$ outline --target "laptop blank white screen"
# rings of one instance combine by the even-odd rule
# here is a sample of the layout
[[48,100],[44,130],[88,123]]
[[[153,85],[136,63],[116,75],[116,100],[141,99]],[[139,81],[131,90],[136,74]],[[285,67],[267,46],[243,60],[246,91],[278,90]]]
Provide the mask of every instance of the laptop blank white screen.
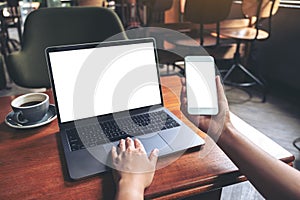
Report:
[[102,47],[63,51],[49,52],[49,58],[52,72],[61,123],[85,118],[107,114],[154,105],[161,104],[161,100],[154,47],[152,42],[146,42],[144,43],[130,44]]

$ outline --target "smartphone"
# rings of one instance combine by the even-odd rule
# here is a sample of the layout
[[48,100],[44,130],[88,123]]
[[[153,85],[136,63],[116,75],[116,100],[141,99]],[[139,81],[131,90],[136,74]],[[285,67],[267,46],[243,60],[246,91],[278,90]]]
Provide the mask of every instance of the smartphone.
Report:
[[210,56],[185,56],[185,69],[186,83],[187,101],[187,105],[188,113],[192,115],[214,115],[218,114],[218,103],[216,86],[215,75],[216,77],[215,71],[215,67],[214,58]]

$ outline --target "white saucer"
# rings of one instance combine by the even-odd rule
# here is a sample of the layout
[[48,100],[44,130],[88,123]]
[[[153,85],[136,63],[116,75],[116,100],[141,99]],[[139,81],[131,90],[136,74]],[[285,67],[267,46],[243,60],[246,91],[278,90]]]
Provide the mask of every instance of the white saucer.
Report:
[[42,126],[51,122],[55,119],[56,119],[56,112],[55,105],[50,104],[49,107],[49,108],[46,114],[41,120],[36,122],[32,122],[22,123],[22,124],[15,121],[12,116],[13,116],[14,112],[13,111],[8,114],[5,119],[5,123],[9,126],[13,128],[20,129],[26,129],[38,127]]

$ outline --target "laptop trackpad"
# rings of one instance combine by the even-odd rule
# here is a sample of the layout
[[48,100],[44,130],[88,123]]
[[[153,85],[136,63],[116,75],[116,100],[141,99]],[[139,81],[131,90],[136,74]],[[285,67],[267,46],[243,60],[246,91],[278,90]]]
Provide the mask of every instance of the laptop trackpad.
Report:
[[152,134],[149,134],[137,137],[142,143],[143,144],[148,155],[150,154],[152,150],[156,148],[159,149],[159,155],[165,155],[170,153],[173,152],[169,145],[156,133]]
[[185,150],[185,149],[197,146],[204,144],[204,142],[200,136],[199,136],[190,130],[189,130],[184,127],[181,128],[176,130],[167,130],[160,133],[159,134],[166,142],[167,140],[169,144],[171,148],[172,148],[176,151],[181,150]]

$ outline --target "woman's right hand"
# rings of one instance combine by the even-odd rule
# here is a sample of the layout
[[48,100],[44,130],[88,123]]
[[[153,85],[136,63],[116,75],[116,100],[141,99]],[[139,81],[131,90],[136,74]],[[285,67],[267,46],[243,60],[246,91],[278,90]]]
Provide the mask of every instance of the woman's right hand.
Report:
[[227,100],[224,91],[220,78],[220,76],[216,76],[216,82],[218,97],[218,102],[219,110],[218,114],[213,116],[207,115],[203,116],[199,115],[190,115],[187,111],[187,102],[186,89],[185,78],[180,79],[182,83],[181,98],[181,110],[184,115],[193,123],[199,128],[203,131],[210,135],[216,142],[222,133],[224,129],[227,125],[231,124],[230,119],[230,114]]

